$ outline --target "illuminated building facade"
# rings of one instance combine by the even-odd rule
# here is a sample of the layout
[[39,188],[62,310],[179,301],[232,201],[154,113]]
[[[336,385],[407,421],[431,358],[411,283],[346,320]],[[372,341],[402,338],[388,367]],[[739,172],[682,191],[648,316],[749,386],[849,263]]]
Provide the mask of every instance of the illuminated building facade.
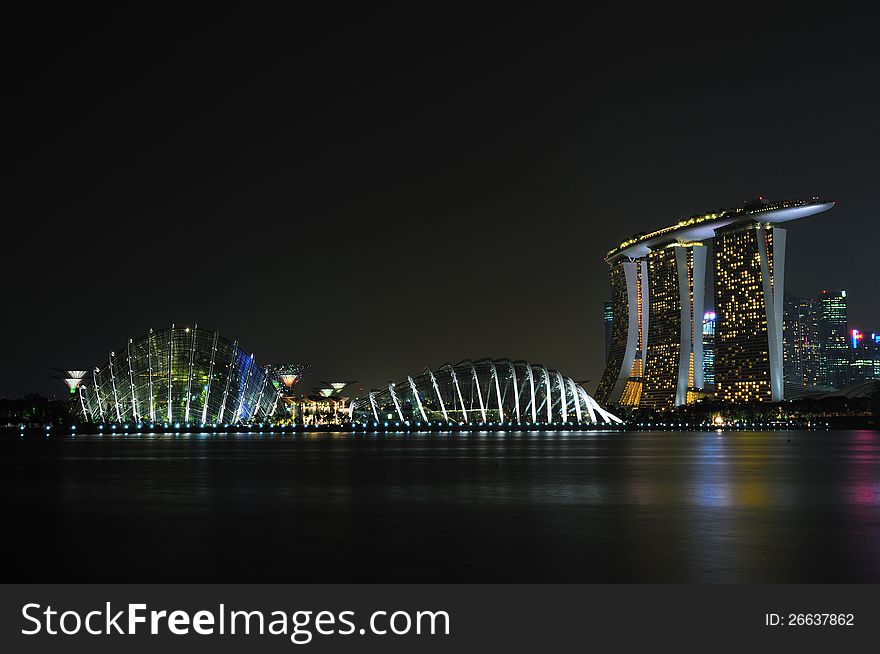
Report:
[[279,405],[280,383],[268,370],[256,364],[253,354],[248,355],[237,343],[220,336],[219,332],[193,327],[172,327],[153,331],[137,339],[130,339],[121,349],[109,353],[107,360],[93,371],[90,379],[78,388],[79,408],[84,419],[93,422],[185,424],[235,424],[262,421],[273,417]]
[[880,381],[880,333],[874,333],[868,334],[858,329],[851,329],[849,333],[851,346],[848,384],[870,381]]
[[639,406],[644,385],[643,366],[647,349],[648,303],[650,296],[648,285],[648,265],[646,260],[631,261],[623,260],[613,265],[610,272],[613,317],[611,343],[604,373],[596,392],[597,400],[604,405]]
[[523,361],[482,359],[475,361],[464,361],[454,365],[447,364],[435,370],[427,369],[421,374],[370,392],[365,398],[355,399],[351,405],[351,420],[359,424],[384,423],[418,425],[433,423],[480,425],[507,423],[514,425],[569,424],[620,424],[621,420],[604,409],[577,383],[555,370]]
[[851,329],[850,334],[852,347],[849,383],[854,383],[866,381],[880,380],[880,334],[874,333],[868,335],[857,329]]
[[319,388],[313,388],[310,395],[296,395],[288,392],[284,393],[282,399],[287,415],[282,421],[297,425],[309,426],[340,425],[348,421],[350,397],[343,395],[343,390],[355,381],[335,381],[333,382],[319,382],[323,385]]
[[819,331],[817,303],[814,299],[797,297],[790,294],[784,294],[783,327],[784,378],[787,398],[790,394],[796,394],[798,390],[813,387],[818,384],[819,361]]
[[847,302],[846,291],[831,292],[823,290],[818,300],[819,308],[818,324],[819,328],[819,385],[841,389],[849,382],[849,367],[850,355],[849,336],[847,326]]
[[708,311],[704,313],[702,328],[703,340],[703,375],[704,387],[714,389],[715,381],[715,337],[716,315],[715,311]]
[[707,267],[706,242],[714,243],[714,311],[712,345],[714,383],[720,397],[733,402],[783,399],[783,307],[785,232],[778,224],[829,210],[834,203],[817,200],[769,202],[759,199],[737,208],[696,215],[654,232],[635,235],[607,253],[606,260],[610,267],[612,316],[611,339],[605,370],[595,395],[600,403],[625,407],[665,408],[684,404],[704,396],[706,364],[704,356],[704,299]]
[[874,380],[880,380],[880,334],[876,333],[872,333],[869,345],[872,349],[874,366],[873,367],[873,376]]
[[647,256],[650,295],[648,303],[648,335],[644,371],[644,388],[640,406],[664,408],[687,403],[689,389],[703,389],[702,323],[705,277],[706,249],[701,243],[675,244],[652,250]]
[[718,321],[716,328],[716,392],[721,399],[733,402],[766,401],[781,401],[783,396],[782,312],[784,279],[785,230],[765,223],[754,223],[728,228],[719,233],[715,241],[715,302]]
[[341,425],[349,421],[350,398],[336,395],[319,395],[302,396],[291,398],[285,398],[285,405],[289,416],[289,423],[306,426]]
[[603,321],[604,325],[605,362],[607,362],[610,352],[613,329],[613,305],[609,300],[604,303]]

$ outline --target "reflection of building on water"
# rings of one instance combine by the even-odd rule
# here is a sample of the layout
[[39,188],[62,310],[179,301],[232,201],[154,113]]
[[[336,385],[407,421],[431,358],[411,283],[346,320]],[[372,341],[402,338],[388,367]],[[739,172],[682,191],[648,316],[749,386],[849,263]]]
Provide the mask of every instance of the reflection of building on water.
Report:
[[321,387],[312,389],[312,394],[308,395],[284,394],[284,400],[285,406],[290,420],[293,424],[314,426],[327,425],[339,425],[349,421],[349,406],[350,398],[342,394],[345,387],[355,382],[351,381],[338,381],[336,382],[321,382]]

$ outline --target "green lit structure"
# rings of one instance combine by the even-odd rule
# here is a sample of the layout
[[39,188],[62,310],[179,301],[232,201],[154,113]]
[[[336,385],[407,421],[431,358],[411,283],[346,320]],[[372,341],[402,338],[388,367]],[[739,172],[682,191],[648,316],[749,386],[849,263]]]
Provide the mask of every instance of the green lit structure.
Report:
[[145,423],[215,425],[245,424],[269,420],[279,408],[280,384],[276,376],[256,363],[253,354],[247,354],[238,343],[221,336],[218,332],[195,327],[172,327],[132,339],[120,350],[110,353],[103,365],[95,368],[89,378],[78,386],[79,408],[84,419],[91,422]]

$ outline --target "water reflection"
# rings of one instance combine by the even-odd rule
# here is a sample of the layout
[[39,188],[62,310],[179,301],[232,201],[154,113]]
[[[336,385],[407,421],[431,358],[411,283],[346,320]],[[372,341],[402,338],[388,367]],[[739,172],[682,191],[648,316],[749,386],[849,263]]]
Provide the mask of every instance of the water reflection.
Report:
[[[24,554],[21,580],[164,581],[646,581],[690,582],[880,581],[880,438],[875,431],[690,433],[674,432],[599,432],[375,434],[231,433],[145,433],[14,438],[4,441],[2,458],[7,516]],[[279,578],[278,557],[309,564],[283,567]]]

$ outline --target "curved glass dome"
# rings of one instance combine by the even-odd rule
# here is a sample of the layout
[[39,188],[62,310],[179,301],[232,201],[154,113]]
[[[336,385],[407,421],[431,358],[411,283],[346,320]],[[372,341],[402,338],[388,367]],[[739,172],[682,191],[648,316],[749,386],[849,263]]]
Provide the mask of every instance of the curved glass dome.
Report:
[[217,424],[246,423],[270,418],[276,411],[280,394],[277,381],[235,342],[224,338],[215,330],[172,326],[166,329],[150,332],[141,338],[130,340],[123,349],[110,353],[104,365],[94,369],[89,379],[79,386],[80,409],[85,419],[94,422],[139,422]]
[[371,391],[367,397],[354,400],[350,409],[352,421],[363,424],[393,420],[412,423],[445,422],[453,423],[574,424],[622,423],[620,419],[601,408],[582,386],[557,371],[523,361],[481,359],[477,361],[466,360],[454,365],[446,364],[435,371],[428,368],[421,374],[398,383],[390,383],[387,388]]

